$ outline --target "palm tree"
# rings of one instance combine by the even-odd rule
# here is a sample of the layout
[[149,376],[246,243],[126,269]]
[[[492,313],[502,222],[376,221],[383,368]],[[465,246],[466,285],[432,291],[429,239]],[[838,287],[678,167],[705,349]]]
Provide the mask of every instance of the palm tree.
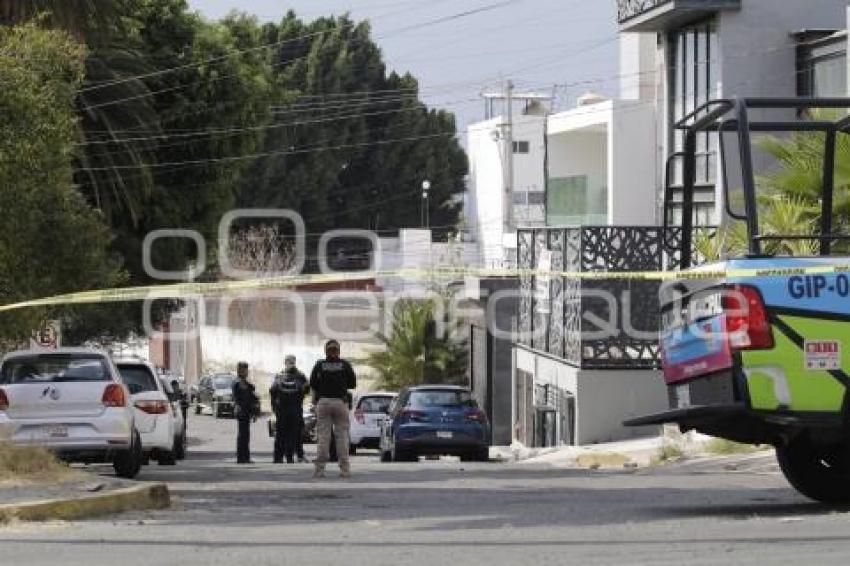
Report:
[[[760,186],[765,187],[768,193],[790,197],[815,211],[819,210],[820,200],[822,198],[825,134],[817,132],[798,132],[788,137],[782,138],[770,136],[759,140],[759,147],[778,164],[777,170],[760,176],[758,180]],[[836,148],[834,174],[833,223],[836,229],[847,224],[847,219],[850,214],[850,135],[838,134],[836,138]],[[835,111],[817,110],[810,113],[813,120],[834,120],[841,117]]]
[[[797,195],[771,194],[762,196],[759,200],[759,217],[760,233],[764,235],[811,235],[816,232],[818,209]],[[734,220],[713,233],[703,231],[695,233],[694,246],[699,256],[706,261],[713,261],[728,257],[737,257],[748,253],[748,237],[744,222]],[[815,255],[817,248],[817,240],[765,240],[762,245],[763,253],[770,255],[795,256]]]
[[371,353],[366,362],[378,372],[380,386],[390,390],[398,390],[406,386],[429,383],[466,384],[467,350],[465,342],[453,340],[452,329],[447,326],[440,336],[436,336],[435,305],[433,301],[405,299],[398,302],[394,307],[392,328],[389,336],[379,333],[375,336],[384,344],[385,350]]

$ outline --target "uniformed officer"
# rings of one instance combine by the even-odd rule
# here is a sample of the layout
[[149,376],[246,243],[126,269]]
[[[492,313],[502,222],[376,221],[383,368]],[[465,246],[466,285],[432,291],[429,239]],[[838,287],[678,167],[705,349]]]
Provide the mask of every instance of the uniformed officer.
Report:
[[303,446],[300,442],[303,429],[303,402],[306,392],[309,387],[305,376],[297,369],[294,356],[290,355],[285,358],[285,370],[276,376],[270,391],[272,407],[276,417],[274,456],[274,463],[282,463],[285,456],[287,463],[293,463],[295,454],[298,453],[299,459],[304,461]]
[[314,478],[324,477],[326,463],[328,462],[331,438],[335,437],[341,473],[342,477],[348,477],[350,473],[349,450],[349,411],[345,400],[349,389],[356,388],[356,376],[349,362],[340,358],[340,346],[337,340],[329,340],[325,345],[326,358],[317,362],[311,373],[310,384],[316,399],[318,446],[318,455],[316,460]]
[[237,464],[249,464],[253,463],[250,457],[250,426],[252,421],[256,421],[257,417],[258,399],[256,395],[254,385],[247,381],[249,365],[243,361],[237,364],[237,379],[232,388],[235,410],[235,415],[238,427],[237,438]]

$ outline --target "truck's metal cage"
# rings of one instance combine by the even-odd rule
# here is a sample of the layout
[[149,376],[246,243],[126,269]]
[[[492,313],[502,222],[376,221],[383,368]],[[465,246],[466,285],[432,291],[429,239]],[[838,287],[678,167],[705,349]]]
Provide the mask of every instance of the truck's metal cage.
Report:
[[[674,127],[684,132],[684,151],[674,154],[671,158],[683,158],[681,266],[684,270],[691,266],[694,192],[696,181],[696,163],[697,133],[702,132],[737,132],[745,212],[742,216],[731,209],[728,197],[729,188],[726,180],[726,165],[722,155],[719,161],[725,193],[724,197],[726,212],[732,217],[746,222],[749,254],[755,256],[762,255],[762,242],[766,240],[790,240],[797,239],[818,240],[820,244],[819,255],[830,255],[832,241],[850,239],[847,235],[832,234],[832,228],[836,135],[850,132],[850,115],[834,120],[751,120],[749,111],[753,109],[778,110],[795,110],[798,116],[809,109],[850,109],[850,98],[802,98],[737,98],[713,100],[696,109],[676,123]],[[820,228],[818,233],[811,235],[767,235],[759,233],[758,212],[751,140],[751,132],[823,132],[825,136]],[[670,181],[671,169],[669,161],[666,173],[668,177],[665,189],[663,222],[665,230],[668,226],[668,209],[673,200],[673,191]]]

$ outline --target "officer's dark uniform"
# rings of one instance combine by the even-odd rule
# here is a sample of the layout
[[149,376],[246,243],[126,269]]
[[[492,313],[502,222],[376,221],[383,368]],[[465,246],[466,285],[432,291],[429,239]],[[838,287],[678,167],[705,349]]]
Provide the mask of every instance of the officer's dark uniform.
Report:
[[247,379],[239,378],[233,386],[233,393],[235,409],[235,415],[238,423],[237,446],[237,463],[250,463],[250,427],[254,414],[257,398],[254,385],[247,382]]
[[[293,463],[295,454],[298,448],[303,426],[303,402],[306,385],[306,378],[298,369],[293,368],[278,375],[270,391],[272,405],[276,418],[276,424],[274,454],[274,463],[282,463],[284,455],[288,463]],[[303,458],[303,448],[299,457]]]

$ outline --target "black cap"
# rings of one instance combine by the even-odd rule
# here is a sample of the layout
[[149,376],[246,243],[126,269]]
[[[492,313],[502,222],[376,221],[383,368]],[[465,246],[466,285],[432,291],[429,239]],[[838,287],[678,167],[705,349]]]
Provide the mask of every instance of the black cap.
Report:
[[237,369],[248,369],[249,365],[248,363],[244,361],[241,361],[237,363]]

